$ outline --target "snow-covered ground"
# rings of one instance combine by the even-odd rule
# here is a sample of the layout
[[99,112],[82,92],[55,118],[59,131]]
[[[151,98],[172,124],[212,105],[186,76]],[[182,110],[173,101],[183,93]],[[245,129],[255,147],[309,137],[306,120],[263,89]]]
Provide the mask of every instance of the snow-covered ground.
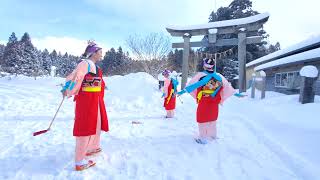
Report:
[[[109,133],[102,133],[102,143],[103,153],[95,157],[98,165],[83,172],[75,172],[73,168],[74,148],[74,137],[72,136],[74,105],[71,98],[64,102],[51,130],[45,134],[33,137],[32,132],[47,128],[61,100],[59,83],[63,83],[63,79],[50,77],[35,79],[20,76],[11,78],[5,77],[0,78],[0,179],[103,179],[126,180],[131,179],[152,180],[174,180],[251,179],[255,180],[260,179],[319,179],[320,159],[320,121],[319,117],[320,97],[316,97],[315,103],[302,105],[298,103],[298,95],[289,96],[267,91],[265,100],[233,97],[228,100],[221,106],[218,122],[218,139],[207,145],[199,145],[192,139],[197,133],[197,125],[195,119],[196,104],[190,95],[182,95],[183,103],[177,101],[176,117],[172,119],[164,119],[165,112],[162,106],[161,93],[157,90],[158,84],[154,78],[144,73],[138,73],[125,76],[113,76],[105,79],[108,87],[105,98],[110,128]],[[132,124],[132,121],[138,121],[143,124]]]

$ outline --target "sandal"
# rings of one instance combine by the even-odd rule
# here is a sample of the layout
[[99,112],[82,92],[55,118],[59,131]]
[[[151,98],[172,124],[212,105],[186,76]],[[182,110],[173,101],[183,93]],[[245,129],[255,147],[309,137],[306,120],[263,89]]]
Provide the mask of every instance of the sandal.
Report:
[[75,165],[75,170],[77,171],[81,171],[89,168],[95,165],[96,163],[91,160],[89,160],[87,164],[81,165]]

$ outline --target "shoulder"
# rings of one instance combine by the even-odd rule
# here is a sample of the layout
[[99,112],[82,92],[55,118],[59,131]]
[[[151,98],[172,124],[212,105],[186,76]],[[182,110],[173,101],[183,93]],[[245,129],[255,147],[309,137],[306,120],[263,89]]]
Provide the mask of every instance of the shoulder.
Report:
[[89,64],[89,62],[83,59],[78,63],[78,66],[83,66],[87,67]]
[[203,72],[199,72],[193,77],[196,78],[200,79],[202,77],[206,76],[207,74]]
[[222,82],[222,80],[223,76],[221,74],[217,73],[212,73],[212,76],[217,80],[221,82]]
[[82,70],[80,71],[85,71],[88,67],[88,63],[87,62],[82,60],[82,61],[78,63],[77,68],[76,66],[77,71]]

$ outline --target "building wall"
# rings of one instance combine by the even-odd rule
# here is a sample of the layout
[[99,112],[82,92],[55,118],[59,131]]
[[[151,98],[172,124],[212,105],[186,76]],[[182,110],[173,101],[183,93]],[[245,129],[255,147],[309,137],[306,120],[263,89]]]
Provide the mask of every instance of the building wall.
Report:
[[[275,87],[275,75],[276,73],[289,72],[296,71],[300,71],[303,66],[309,65],[313,65],[317,67],[319,69],[318,70],[320,73],[320,61],[316,61],[314,62],[304,63],[292,65],[289,65],[284,67],[280,67],[272,68],[264,70],[265,71],[267,76],[266,79],[266,90],[269,91],[274,91],[286,94],[299,94],[301,90],[297,89],[290,89],[283,87]],[[320,95],[320,77],[318,73],[318,78],[315,84],[315,91],[316,95]],[[259,88],[259,87],[260,86],[256,87]]]
[[315,93],[316,95],[320,95],[320,82],[319,77],[320,77],[319,75],[318,79],[315,84]]

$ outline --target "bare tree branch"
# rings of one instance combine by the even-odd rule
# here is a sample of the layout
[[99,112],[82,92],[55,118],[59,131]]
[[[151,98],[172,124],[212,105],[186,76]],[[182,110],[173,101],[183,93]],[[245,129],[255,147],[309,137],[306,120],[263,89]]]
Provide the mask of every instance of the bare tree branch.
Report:
[[136,35],[131,35],[127,38],[126,43],[126,44],[134,56],[134,59],[141,60],[141,61],[144,71],[152,75],[155,75],[164,68],[167,67],[168,63],[166,59],[167,54],[169,53],[171,49],[171,45],[170,38],[161,33],[152,33],[142,37],[141,36],[134,34]]

